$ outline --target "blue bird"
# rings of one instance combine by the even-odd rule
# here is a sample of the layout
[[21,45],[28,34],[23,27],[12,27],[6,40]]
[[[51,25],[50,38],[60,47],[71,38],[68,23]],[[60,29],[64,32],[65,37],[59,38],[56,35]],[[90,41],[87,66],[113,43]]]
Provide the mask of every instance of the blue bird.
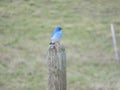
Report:
[[60,40],[62,39],[62,30],[61,32],[62,28],[59,26],[58,25],[52,33],[52,35],[50,45],[52,44],[53,45],[56,43],[60,44]]

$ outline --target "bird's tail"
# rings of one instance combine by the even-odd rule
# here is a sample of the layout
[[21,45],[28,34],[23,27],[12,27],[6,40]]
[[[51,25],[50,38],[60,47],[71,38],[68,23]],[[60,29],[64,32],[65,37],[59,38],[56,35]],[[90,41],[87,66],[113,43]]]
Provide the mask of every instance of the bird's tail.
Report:
[[52,41],[48,44],[50,45],[54,45],[55,43],[52,42]]

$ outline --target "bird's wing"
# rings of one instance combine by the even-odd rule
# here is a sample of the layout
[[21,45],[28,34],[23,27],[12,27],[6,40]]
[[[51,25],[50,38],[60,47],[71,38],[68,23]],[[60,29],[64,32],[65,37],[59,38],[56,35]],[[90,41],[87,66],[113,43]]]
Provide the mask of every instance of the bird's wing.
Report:
[[51,36],[53,37],[56,32],[57,31],[53,31]]
[[62,38],[62,32],[60,30],[59,32],[55,32],[52,37],[51,39],[56,41],[57,40],[61,40]]

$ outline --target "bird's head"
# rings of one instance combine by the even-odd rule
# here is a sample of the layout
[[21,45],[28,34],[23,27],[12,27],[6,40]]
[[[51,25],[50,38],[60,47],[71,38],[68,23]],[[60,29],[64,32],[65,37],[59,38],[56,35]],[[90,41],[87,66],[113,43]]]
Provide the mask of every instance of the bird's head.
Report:
[[55,31],[61,31],[63,29],[59,26],[58,25],[55,29]]

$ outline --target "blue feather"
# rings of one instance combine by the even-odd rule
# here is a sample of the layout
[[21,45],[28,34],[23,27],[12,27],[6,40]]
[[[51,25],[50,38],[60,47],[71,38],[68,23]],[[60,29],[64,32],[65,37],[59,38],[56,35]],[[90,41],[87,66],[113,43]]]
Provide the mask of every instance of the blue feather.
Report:
[[62,30],[61,32],[62,28],[59,26],[58,25],[52,33],[51,41],[52,39],[51,43],[55,43],[57,41],[59,41],[59,43],[62,38]]

